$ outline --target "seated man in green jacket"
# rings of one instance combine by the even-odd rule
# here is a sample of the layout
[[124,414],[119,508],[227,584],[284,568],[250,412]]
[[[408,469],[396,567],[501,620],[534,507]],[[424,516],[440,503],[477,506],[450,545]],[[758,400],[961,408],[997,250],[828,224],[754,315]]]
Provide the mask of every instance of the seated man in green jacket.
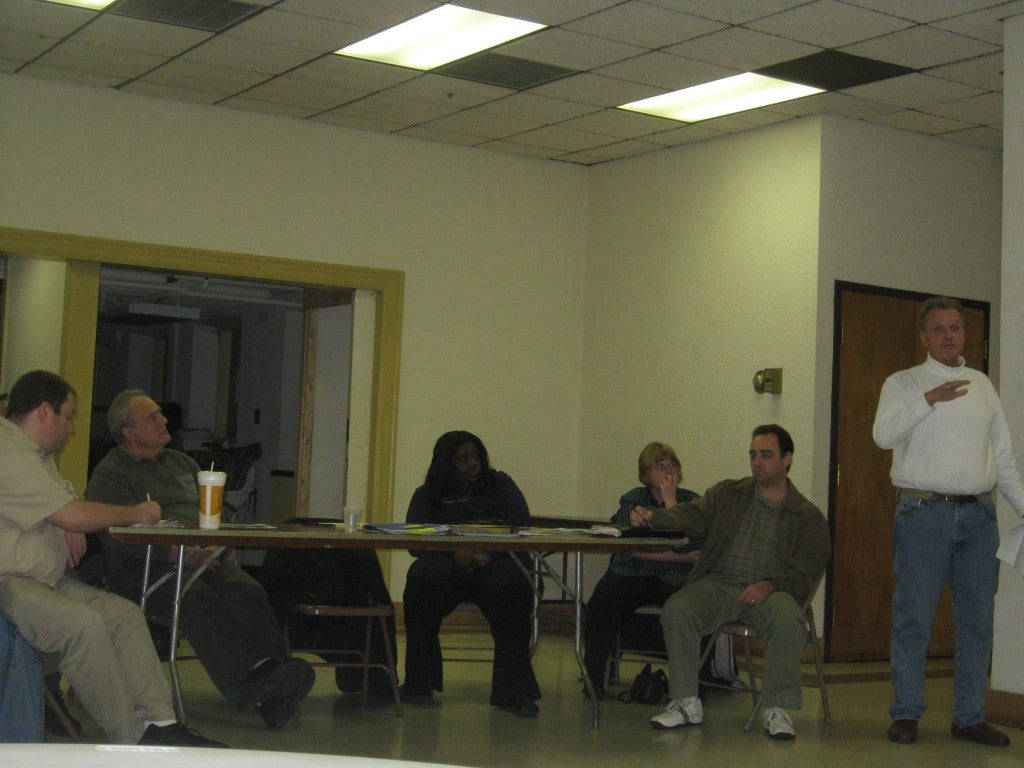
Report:
[[778,425],[762,425],[754,429],[749,454],[752,477],[723,481],[710,488],[703,497],[665,509],[636,507],[631,518],[634,524],[683,530],[689,538],[704,539],[703,553],[681,589],[666,601],[661,618],[669,660],[670,703],[664,712],[651,719],[652,728],[672,728],[703,723],[703,708],[697,692],[701,638],[729,621],[749,623],[765,636],[765,668],[763,684],[764,730],[773,739],[792,740],[796,733],[786,709],[800,709],[802,702],[800,659],[806,640],[806,620],[802,607],[820,580],[831,552],[828,526],[820,510],[803,497],[787,477],[793,455],[793,442],[788,432]]
[[[288,659],[279,625],[262,587],[230,555],[212,563],[182,597],[180,627],[199,659],[224,697],[238,709],[256,707],[268,729],[280,729],[291,721],[299,701],[309,693],[316,675],[305,659]],[[198,464],[185,454],[165,447],[172,439],[159,405],[140,390],[127,390],[116,397],[108,410],[107,421],[111,434],[118,443],[96,467],[86,488],[86,499],[127,505],[151,499],[160,503],[164,518],[174,518],[187,527],[198,527]],[[141,594],[145,546],[126,545],[104,535],[103,544],[107,559],[107,573],[115,592],[137,601]],[[147,609],[168,617],[173,607],[174,580],[168,580],[148,598]],[[173,568],[178,551],[156,546],[150,575],[152,582]],[[198,569],[211,555],[212,549],[197,549],[186,553],[188,569]]]

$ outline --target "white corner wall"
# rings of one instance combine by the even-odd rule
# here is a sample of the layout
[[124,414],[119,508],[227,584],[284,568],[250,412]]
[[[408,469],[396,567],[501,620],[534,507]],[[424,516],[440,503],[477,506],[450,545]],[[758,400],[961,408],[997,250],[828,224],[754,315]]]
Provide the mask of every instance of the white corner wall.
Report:
[[[818,457],[810,407],[814,397],[818,229],[819,123],[811,118],[595,168],[592,177],[586,305],[583,411],[580,508],[584,515],[611,516],[621,493],[637,484],[636,456],[649,440],[672,443],[682,459],[684,485],[700,493],[719,479],[749,475],[748,450],[751,429],[761,423],[779,422],[792,433],[796,447],[792,479],[810,497],[811,470]],[[783,367],[783,393],[776,395],[755,393],[751,382],[756,371],[768,367]],[[823,509],[828,498],[816,498]]]

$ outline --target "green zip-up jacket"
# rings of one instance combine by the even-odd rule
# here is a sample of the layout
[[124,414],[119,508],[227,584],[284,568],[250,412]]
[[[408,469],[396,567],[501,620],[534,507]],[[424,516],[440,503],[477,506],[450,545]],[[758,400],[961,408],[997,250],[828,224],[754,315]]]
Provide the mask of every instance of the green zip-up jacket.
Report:
[[[753,476],[738,480],[725,480],[708,489],[704,496],[664,509],[652,508],[654,527],[684,531],[690,539],[704,539],[702,554],[686,579],[686,583],[698,580],[713,570],[752,504],[755,491]],[[770,576],[774,589],[790,593],[802,605],[820,581],[831,553],[830,534],[826,520],[820,510],[807,500],[790,481],[788,492],[779,511],[779,570]]]

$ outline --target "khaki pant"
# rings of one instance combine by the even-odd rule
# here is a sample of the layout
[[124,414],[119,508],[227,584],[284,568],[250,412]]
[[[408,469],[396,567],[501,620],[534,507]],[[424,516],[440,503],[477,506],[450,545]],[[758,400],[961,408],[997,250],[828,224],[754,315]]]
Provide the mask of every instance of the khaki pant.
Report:
[[64,577],[54,590],[34,580],[15,577],[0,585],[0,608],[31,645],[42,652],[60,656],[60,668],[88,712],[114,743],[135,744],[142,737],[145,722],[176,721],[169,686],[156,653],[145,621],[138,605],[118,596],[81,583],[72,577]]
[[739,604],[736,600],[744,587],[717,582],[712,578],[704,578],[685,586],[668,598],[663,607],[661,620],[669,659],[670,699],[686,698],[698,695],[699,658],[701,650],[701,638],[712,633],[724,624],[734,621],[750,624],[763,634],[765,639],[765,668],[763,681],[764,709],[774,706],[797,710],[802,706],[802,684],[800,658],[807,639],[806,615],[791,594],[775,591],[763,603],[753,606]]

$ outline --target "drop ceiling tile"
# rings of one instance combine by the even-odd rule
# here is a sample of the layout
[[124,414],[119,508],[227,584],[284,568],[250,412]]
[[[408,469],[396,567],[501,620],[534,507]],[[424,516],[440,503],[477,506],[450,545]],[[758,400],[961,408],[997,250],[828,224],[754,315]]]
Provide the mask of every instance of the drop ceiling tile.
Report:
[[610,107],[617,106],[647,97],[661,94],[665,90],[641,84],[633,83],[605,76],[583,73],[542,85],[531,90],[535,93],[598,106]]
[[146,74],[143,79],[153,83],[188,89],[218,93],[222,96],[232,95],[249,88],[267,79],[266,74],[238,68],[201,62],[186,58],[177,58]]
[[663,150],[664,146],[645,141],[635,140],[625,140],[593,148],[582,154],[605,161],[626,158]]
[[347,114],[389,122],[397,122],[407,126],[415,125],[437,119],[456,110],[429,103],[393,97],[384,92],[363,98],[338,107],[330,112],[341,114]]
[[373,0],[369,3],[365,0],[284,0],[274,5],[275,9],[325,19],[329,19],[363,27],[374,32],[398,24],[440,5],[432,0]]
[[754,29],[825,48],[835,48],[889,33],[912,26],[912,22],[833,0],[817,0],[751,23],[747,25]]
[[976,96],[920,108],[922,112],[945,117],[976,125],[991,125],[1000,124],[1003,119],[1003,99],[1001,94],[995,93],[987,93]]
[[559,123],[561,126],[606,135],[620,139],[630,139],[646,136],[652,133],[669,130],[678,126],[678,121],[617,109],[607,109]]
[[32,33],[0,28],[0,50],[5,58],[17,61],[19,65],[34,59],[58,43],[58,39]]
[[671,91],[737,74],[742,71],[657,51],[653,51],[595,70],[595,74],[646,85],[667,91]]
[[74,38],[78,41],[111,47],[139,51],[169,57],[175,56],[213,36],[212,32],[109,14],[102,14],[93,22],[81,30]]
[[41,2],[37,0],[1,0],[0,5],[0,28],[32,33],[57,38],[62,38],[74,32],[95,18],[98,13],[86,9],[53,3]]
[[663,146],[676,146],[716,138],[722,136],[724,132],[707,127],[703,124],[683,124],[676,128],[647,136],[644,140]]
[[478,136],[465,135],[457,132],[433,129],[428,126],[421,125],[402,129],[396,132],[403,136],[444,143],[471,146],[481,143],[484,139]]
[[843,47],[843,52],[897,64],[915,69],[921,69],[988,54],[998,50],[996,46],[942,30],[924,26],[918,26],[888,35]]
[[370,93],[378,91],[421,76],[423,72],[390,65],[331,54],[316,59],[289,72],[289,76],[300,79],[342,86]]
[[510,89],[471,81],[458,78],[428,73],[388,88],[384,93],[390,97],[415,100],[444,106],[450,112],[488,102],[515,93]]
[[264,102],[302,107],[310,111],[325,111],[364,96],[365,92],[284,76],[280,76],[257,85],[241,94],[242,97]]
[[480,105],[476,110],[499,115],[505,115],[542,124],[554,123],[596,111],[601,108],[593,106],[537,94],[533,92],[522,92]]
[[646,52],[645,48],[590,36],[562,29],[547,29],[495,49],[497,53],[575,70],[585,70],[610,64]]
[[1003,20],[1011,16],[1024,13],[1024,0],[1013,0],[1013,2],[998,3],[988,8],[974,12],[934,22],[934,26],[1001,46],[1003,42]]
[[483,148],[515,155],[538,158],[551,158],[565,153],[559,150],[556,150],[541,146],[523,144],[508,140],[495,140],[497,141],[483,143],[477,146]]
[[833,114],[856,119],[860,119],[894,112],[901,108],[894,105],[858,98],[845,93],[827,92],[770,106],[767,110],[796,117],[820,113]]
[[965,144],[996,150],[1001,150],[1003,146],[1003,132],[1001,128],[979,127],[942,134],[942,138]]
[[653,49],[701,36],[725,28],[723,23],[634,0],[628,1],[564,25],[564,28],[601,38]]
[[906,110],[867,119],[868,121],[918,133],[935,135],[968,128],[973,126],[962,122],[913,110]]
[[225,66],[270,74],[276,74],[287,71],[311,60],[314,56],[311,52],[291,47],[287,47],[221,34],[205,42],[183,55],[184,58],[218,66]]
[[36,62],[41,66],[67,70],[78,70],[124,80],[137,77],[165,62],[167,58],[163,56],[78,42],[71,40],[60,44],[38,58]]
[[349,127],[361,130],[390,133],[397,131],[406,126],[402,123],[360,116],[332,111],[313,116],[309,119],[313,121]]
[[976,11],[993,4],[993,0],[928,0],[913,2],[905,0],[847,0],[851,4],[921,23],[926,23]]
[[513,138],[516,143],[526,144],[560,150],[567,152],[584,150],[609,143],[610,137],[604,135],[562,127],[561,125],[551,125],[518,134]]
[[990,90],[1002,92],[1003,88],[1003,55],[1002,52],[929,69],[926,74]]
[[423,127],[439,131],[449,131],[466,136],[473,136],[480,140],[491,140],[504,138],[543,126],[538,122],[520,119],[514,117],[492,114],[475,109],[461,111],[424,124]]
[[792,117],[779,113],[773,113],[762,110],[750,110],[704,121],[698,124],[709,129],[725,133],[736,133],[792,119]]
[[730,28],[666,48],[665,52],[691,59],[707,62],[739,72],[750,71],[781,62],[800,58],[821,51],[820,47],[741,27]]
[[805,4],[808,0],[758,0],[754,3],[749,0],[645,0],[651,4],[701,16],[734,25],[744,24],[757,19],[766,17],[797,6]]
[[463,4],[484,11],[545,24],[549,26],[561,25],[575,19],[595,13],[616,5],[623,0],[474,0]]
[[118,86],[124,81],[124,77],[114,76],[77,69],[69,70],[35,63],[31,63],[19,70],[18,74],[38,78],[104,88],[108,88]]
[[297,48],[319,54],[333,52],[366,36],[366,28],[331,20],[269,8],[229,29],[225,35],[291,48]]
[[138,79],[128,83],[120,89],[124,91],[150,96],[203,104],[214,104],[224,95],[206,91],[164,84]]
[[287,104],[268,102],[243,96],[236,96],[225,100],[219,103],[223,106],[250,111],[301,119],[317,113],[318,110]]
[[917,73],[846,89],[844,93],[860,98],[882,102],[911,109],[979,95],[983,91],[975,87]]

